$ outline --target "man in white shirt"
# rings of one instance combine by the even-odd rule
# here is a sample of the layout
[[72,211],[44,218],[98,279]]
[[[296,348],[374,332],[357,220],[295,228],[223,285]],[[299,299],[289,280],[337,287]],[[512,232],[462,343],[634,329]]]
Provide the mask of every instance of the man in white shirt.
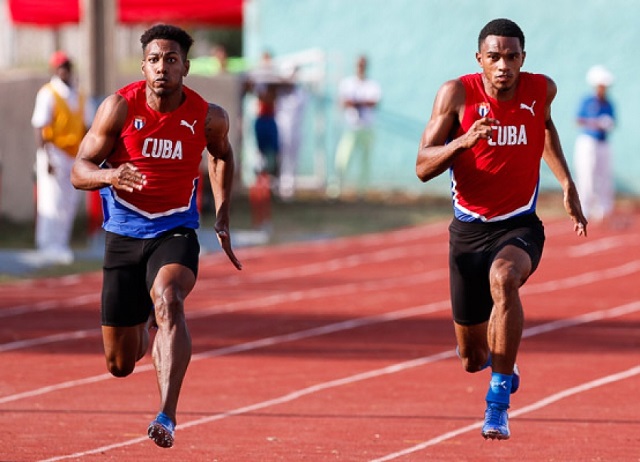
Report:
[[367,56],[360,56],[357,60],[357,74],[346,78],[339,83],[339,96],[340,104],[344,111],[344,130],[336,151],[335,162],[335,169],[338,183],[329,193],[334,196],[339,196],[342,191],[345,176],[353,155],[358,150],[361,154],[361,168],[357,185],[359,194],[364,193],[368,185],[370,170],[370,160],[374,139],[374,132],[375,110],[381,98],[382,94],[380,85],[374,80],[367,78],[366,72],[367,68]]

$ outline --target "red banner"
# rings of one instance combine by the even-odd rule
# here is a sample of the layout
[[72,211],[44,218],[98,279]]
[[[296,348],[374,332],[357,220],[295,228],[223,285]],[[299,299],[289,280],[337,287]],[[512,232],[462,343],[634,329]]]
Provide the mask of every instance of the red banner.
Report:
[[194,0],[190,1],[168,0],[118,0],[119,9],[118,16],[120,23],[141,23],[166,22],[209,24],[223,26],[240,27],[242,23],[242,0]]
[[[242,27],[242,0],[118,0],[118,22],[126,24],[168,22],[187,24],[197,24],[236,27]],[[80,19],[80,0],[9,0],[9,12],[14,23],[47,26],[54,26],[69,23],[78,23]]]
[[9,12],[13,22],[19,24],[45,26],[61,25],[67,23],[78,23],[80,19],[79,0],[9,0]]

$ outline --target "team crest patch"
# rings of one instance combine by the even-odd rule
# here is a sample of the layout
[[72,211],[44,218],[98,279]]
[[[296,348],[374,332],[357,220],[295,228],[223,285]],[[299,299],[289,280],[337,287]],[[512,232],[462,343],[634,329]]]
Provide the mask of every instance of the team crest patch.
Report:
[[142,129],[145,125],[146,124],[146,120],[145,118],[140,116],[136,116],[133,123],[134,127],[138,130]]
[[477,104],[476,107],[478,114],[482,117],[486,117],[489,113],[491,109],[489,103],[487,102],[484,102]]

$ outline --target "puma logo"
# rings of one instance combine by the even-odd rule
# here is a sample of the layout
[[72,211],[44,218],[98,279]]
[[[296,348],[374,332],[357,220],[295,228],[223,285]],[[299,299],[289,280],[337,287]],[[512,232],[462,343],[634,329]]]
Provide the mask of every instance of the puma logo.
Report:
[[536,102],[534,99],[533,103],[529,106],[523,103],[520,103],[520,109],[524,109],[528,110],[535,118],[534,107]]
[[194,127],[197,121],[198,120],[193,120],[195,121],[191,124],[184,120],[181,120],[180,125],[180,126],[184,126],[189,128],[191,130],[192,134],[196,134],[195,133]]

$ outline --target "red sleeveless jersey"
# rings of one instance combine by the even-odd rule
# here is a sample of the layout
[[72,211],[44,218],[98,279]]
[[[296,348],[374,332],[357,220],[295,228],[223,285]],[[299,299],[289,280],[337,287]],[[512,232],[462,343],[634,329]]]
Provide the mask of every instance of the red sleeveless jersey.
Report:
[[122,205],[143,215],[148,218],[156,218],[188,210],[194,197],[202,158],[206,146],[205,121],[208,110],[208,103],[196,93],[186,87],[182,87],[186,98],[179,108],[169,113],[156,112],[147,105],[145,91],[146,83],[140,80],[121,89],[117,93],[126,99],[128,106],[127,118],[113,153],[108,159],[108,164],[115,168],[126,162],[134,164],[146,177],[147,183],[141,191],[128,192],[113,189],[114,199]]
[[540,162],[544,150],[545,130],[545,110],[547,95],[547,81],[545,75],[524,73],[520,74],[514,97],[508,101],[498,101],[485,93],[481,73],[462,76],[460,79],[464,86],[466,94],[464,115],[456,137],[467,132],[475,121],[484,117],[496,118],[500,123],[493,126],[491,140],[480,140],[474,147],[463,152],[456,158],[451,168],[452,190],[455,216],[463,221],[498,221],[519,215],[534,212],[538,193]]

